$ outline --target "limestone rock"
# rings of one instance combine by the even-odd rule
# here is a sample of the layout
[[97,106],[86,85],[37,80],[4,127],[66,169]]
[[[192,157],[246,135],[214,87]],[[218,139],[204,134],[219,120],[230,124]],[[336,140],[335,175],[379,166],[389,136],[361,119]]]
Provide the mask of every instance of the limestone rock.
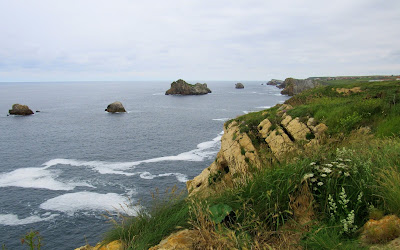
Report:
[[9,110],[9,114],[12,115],[30,115],[35,113],[26,105],[17,104],[13,104],[11,110]]
[[87,245],[74,249],[77,250],[120,250],[124,249],[124,248],[120,240],[116,240],[104,245],[101,242],[97,244],[97,245],[93,247],[94,246]]
[[355,87],[350,89],[344,88],[338,88],[337,87],[336,92],[341,93],[345,95],[348,95],[352,93],[357,93],[362,92],[361,88],[359,87]]
[[293,107],[289,104],[283,104],[278,108],[277,115],[282,116],[289,110],[293,109]]
[[368,244],[385,243],[394,239],[400,237],[400,219],[395,215],[388,215],[379,220],[375,220],[371,219],[363,226],[363,231],[361,235],[361,241]]
[[227,128],[224,128],[224,134],[221,139],[221,148],[217,155],[216,159],[209,167],[205,169],[197,176],[190,180],[186,183],[188,191],[190,195],[197,193],[208,195],[216,191],[221,190],[225,187],[232,187],[236,180],[236,176],[244,177],[248,174],[249,164],[250,163],[255,167],[261,167],[260,159],[249,136],[245,133],[240,133],[238,125],[234,120]]
[[264,120],[258,125],[259,134],[260,133],[262,137],[262,138],[266,138],[268,135],[269,129],[271,128],[272,124],[269,120],[268,118]]
[[283,160],[283,156],[284,154],[293,150],[293,143],[286,133],[280,128],[278,128],[271,132],[265,140],[270,148],[275,157],[280,161]]
[[328,127],[323,123],[322,123],[318,124],[318,125],[314,127],[313,131],[317,139],[320,139],[324,133],[328,130]]
[[168,250],[172,249],[181,250],[187,250],[194,249],[195,244],[199,236],[198,231],[185,229],[172,234],[165,239],[163,240],[156,246],[149,248],[149,250]]
[[202,84],[201,83],[197,83],[194,85],[188,83],[181,79],[180,79],[170,84],[172,85],[170,89],[166,91],[165,95],[202,95],[206,94],[211,93],[211,90],[208,88],[206,83]]
[[241,83],[236,83],[235,86],[236,89],[243,89],[244,87],[245,86]]
[[114,102],[108,105],[106,109],[104,110],[111,113],[122,112],[120,113],[125,112],[127,111],[125,109],[121,102],[117,101],[115,102]]
[[292,137],[293,139],[297,141],[302,140],[307,140],[306,137],[307,134],[312,132],[310,130],[304,123],[300,122],[299,118],[291,119],[291,117],[290,116],[286,116],[286,117],[281,123],[288,132]]

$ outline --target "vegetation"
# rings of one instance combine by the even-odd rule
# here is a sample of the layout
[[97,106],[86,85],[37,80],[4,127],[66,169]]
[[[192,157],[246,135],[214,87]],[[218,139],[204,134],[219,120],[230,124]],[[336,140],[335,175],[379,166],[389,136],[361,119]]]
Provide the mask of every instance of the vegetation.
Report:
[[[231,189],[227,188],[207,197],[194,195],[187,197],[170,193],[166,196],[157,196],[150,208],[141,210],[136,217],[122,218],[106,236],[105,241],[121,239],[128,249],[144,249],[157,244],[168,235],[183,228],[196,230],[198,237],[195,241],[195,248],[202,249],[248,249],[287,248],[294,244],[299,244],[306,249],[364,249],[359,240],[360,228],[370,219],[378,219],[388,214],[400,215],[400,110],[399,106],[400,87],[397,82],[379,82],[369,83],[358,80],[343,80],[299,94],[286,102],[295,108],[286,112],[292,116],[301,118],[312,117],[328,125],[329,141],[314,150],[300,153],[285,163],[273,161],[261,168],[251,168],[252,174],[240,184]],[[266,154],[256,126],[267,117],[275,127],[279,126],[278,106],[268,110],[251,113],[227,122],[226,127],[234,120],[239,126],[240,133],[247,133],[254,143],[258,143],[258,154]],[[372,230],[365,233],[375,242],[382,243],[400,234],[398,225],[393,225],[390,230],[378,233]],[[217,172],[210,175],[208,181],[210,185],[221,180],[223,173]],[[348,88],[360,87],[361,92],[337,93],[336,88]],[[307,139],[313,139],[313,135],[309,134]],[[242,147],[241,155],[246,153]],[[251,163],[247,157],[246,162]]]

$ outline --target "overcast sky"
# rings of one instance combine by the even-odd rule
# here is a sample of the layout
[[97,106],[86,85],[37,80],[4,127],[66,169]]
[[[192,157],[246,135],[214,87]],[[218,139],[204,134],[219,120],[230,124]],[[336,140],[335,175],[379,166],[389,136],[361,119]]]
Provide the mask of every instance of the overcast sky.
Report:
[[147,0],[0,0],[0,81],[130,80],[175,80],[179,78],[191,80],[268,80],[272,78],[283,79],[287,77],[304,78],[311,76],[346,75],[400,74],[400,0],[305,0],[301,1],[243,0]]

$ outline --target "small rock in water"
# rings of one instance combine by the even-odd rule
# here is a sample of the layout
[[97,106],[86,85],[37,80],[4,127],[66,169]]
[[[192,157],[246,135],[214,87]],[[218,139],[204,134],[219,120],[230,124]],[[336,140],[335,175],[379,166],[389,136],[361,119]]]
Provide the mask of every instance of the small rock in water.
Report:
[[12,115],[29,115],[34,114],[32,110],[26,105],[17,104],[13,104],[15,105],[12,105],[12,109],[10,111],[9,109],[9,114]]
[[106,109],[104,110],[111,113],[122,112],[126,112],[125,108],[124,107],[121,102],[117,101],[115,102],[114,102],[108,105]]

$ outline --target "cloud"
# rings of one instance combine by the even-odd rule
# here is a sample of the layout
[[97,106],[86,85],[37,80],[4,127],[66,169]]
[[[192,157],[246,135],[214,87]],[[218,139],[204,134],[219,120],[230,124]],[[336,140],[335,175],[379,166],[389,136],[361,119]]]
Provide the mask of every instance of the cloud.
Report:
[[294,1],[218,1],[200,0],[192,1],[174,0],[170,1],[102,0],[62,0],[58,1],[44,0],[30,0],[22,1],[0,0],[0,80],[62,80],[66,78],[78,80],[99,80],[174,79],[181,76],[189,79],[220,80],[283,78],[287,76],[302,77],[317,75],[385,73],[395,74],[400,72],[398,57],[400,34],[399,1],[391,0],[383,2],[375,0],[336,1],[326,2],[312,0]]

